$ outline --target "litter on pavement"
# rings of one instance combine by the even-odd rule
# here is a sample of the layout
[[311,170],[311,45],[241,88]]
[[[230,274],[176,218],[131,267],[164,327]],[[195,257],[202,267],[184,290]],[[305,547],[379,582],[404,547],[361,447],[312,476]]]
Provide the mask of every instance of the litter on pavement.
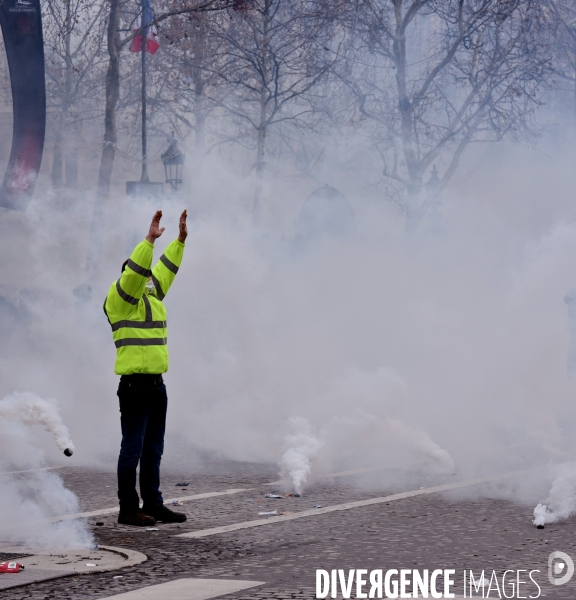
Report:
[[267,498],[280,499],[284,498],[283,497],[283,496],[275,494],[267,494],[263,497]]
[[171,506],[181,506],[182,504],[182,502],[178,500],[173,500],[171,504],[173,505]]
[[261,516],[267,516],[278,515],[278,513],[275,509],[274,511],[266,512],[259,512],[258,515]]
[[147,528],[146,531],[159,531],[159,529],[157,528],[152,527],[154,528]]
[[15,562],[2,562],[0,565],[0,573],[17,573],[21,570],[25,568],[21,563]]
[[180,482],[175,484],[175,487],[187,487],[189,484],[189,482]]
[[322,508],[322,505],[317,504],[312,507],[314,508]]

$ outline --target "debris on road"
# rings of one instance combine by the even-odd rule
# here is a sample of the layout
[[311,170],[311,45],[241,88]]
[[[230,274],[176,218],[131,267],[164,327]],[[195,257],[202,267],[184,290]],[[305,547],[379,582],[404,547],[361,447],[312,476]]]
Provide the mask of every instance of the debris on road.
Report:
[[314,508],[322,508],[322,505],[317,504],[312,507]]
[[89,567],[96,567],[97,565],[93,563],[86,563],[86,566]]
[[300,494],[296,493],[288,493],[290,494],[285,494],[285,497],[291,497],[300,498],[301,496]]
[[21,563],[15,562],[4,562],[0,564],[0,573],[17,573],[25,568]]
[[266,512],[259,512],[258,515],[261,516],[267,516],[278,515],[278,513],[275,509],[274,511]]
[[289,515],[294,513],[291,511],[282,511],[278,514],[283,515]]
[[189,484],[189,482],[180,482],[175,484],[175,487],[187,487]]
[[150,528],[147,528],[146,531],[159,531],[159,529],[154,527]]
[[181,501],[177,500],[173,500],[171,504],[173,506],[181,506],[183,503]]
[[264,496],[265,498],[274,499],[282,499],[283,497],[283,496],[275,494],[271,494],[269,493]]
[[104,522],[96,522],[96,526],[103,526],[104,524]]

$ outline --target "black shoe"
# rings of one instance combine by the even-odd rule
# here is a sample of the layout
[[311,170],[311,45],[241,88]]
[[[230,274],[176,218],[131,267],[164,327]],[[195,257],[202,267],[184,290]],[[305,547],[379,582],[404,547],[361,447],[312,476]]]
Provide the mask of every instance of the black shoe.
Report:
[[153,508],[143,507],[143,511],[148,515],[149,515],[159,522],[168,523],[180,523],[185,522],[187,518],[186,514],[178,512],[173,511],[163,505],[160,505]]
[[156,520],[151,516],[145,513],[141,510],[127,512],[129,511],[120,511],[118,518],[118,523],[120,524],[143,527],[150,527],[156,525]]

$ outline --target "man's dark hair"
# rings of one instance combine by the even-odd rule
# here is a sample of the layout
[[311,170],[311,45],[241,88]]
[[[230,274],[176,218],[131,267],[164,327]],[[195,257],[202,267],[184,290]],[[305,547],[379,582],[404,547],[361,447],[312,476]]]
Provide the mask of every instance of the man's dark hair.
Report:
[[123,273],[127,265],[128,265],[129,259],[128,259],[123,263],[122,268],[122,273]]

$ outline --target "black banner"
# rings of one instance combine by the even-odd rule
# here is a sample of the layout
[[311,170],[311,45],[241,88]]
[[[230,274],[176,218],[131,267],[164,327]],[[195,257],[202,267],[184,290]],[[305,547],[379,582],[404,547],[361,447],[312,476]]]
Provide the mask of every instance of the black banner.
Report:
[[11,153],[7,169],[0,191],[0,206],[16,210],[24,211],[33,193],[42,158],[46,121],[46,100],[43,37],[40,4],[39,0],[0,0],[0,22],[9,66],[13,103],[13,136]]

